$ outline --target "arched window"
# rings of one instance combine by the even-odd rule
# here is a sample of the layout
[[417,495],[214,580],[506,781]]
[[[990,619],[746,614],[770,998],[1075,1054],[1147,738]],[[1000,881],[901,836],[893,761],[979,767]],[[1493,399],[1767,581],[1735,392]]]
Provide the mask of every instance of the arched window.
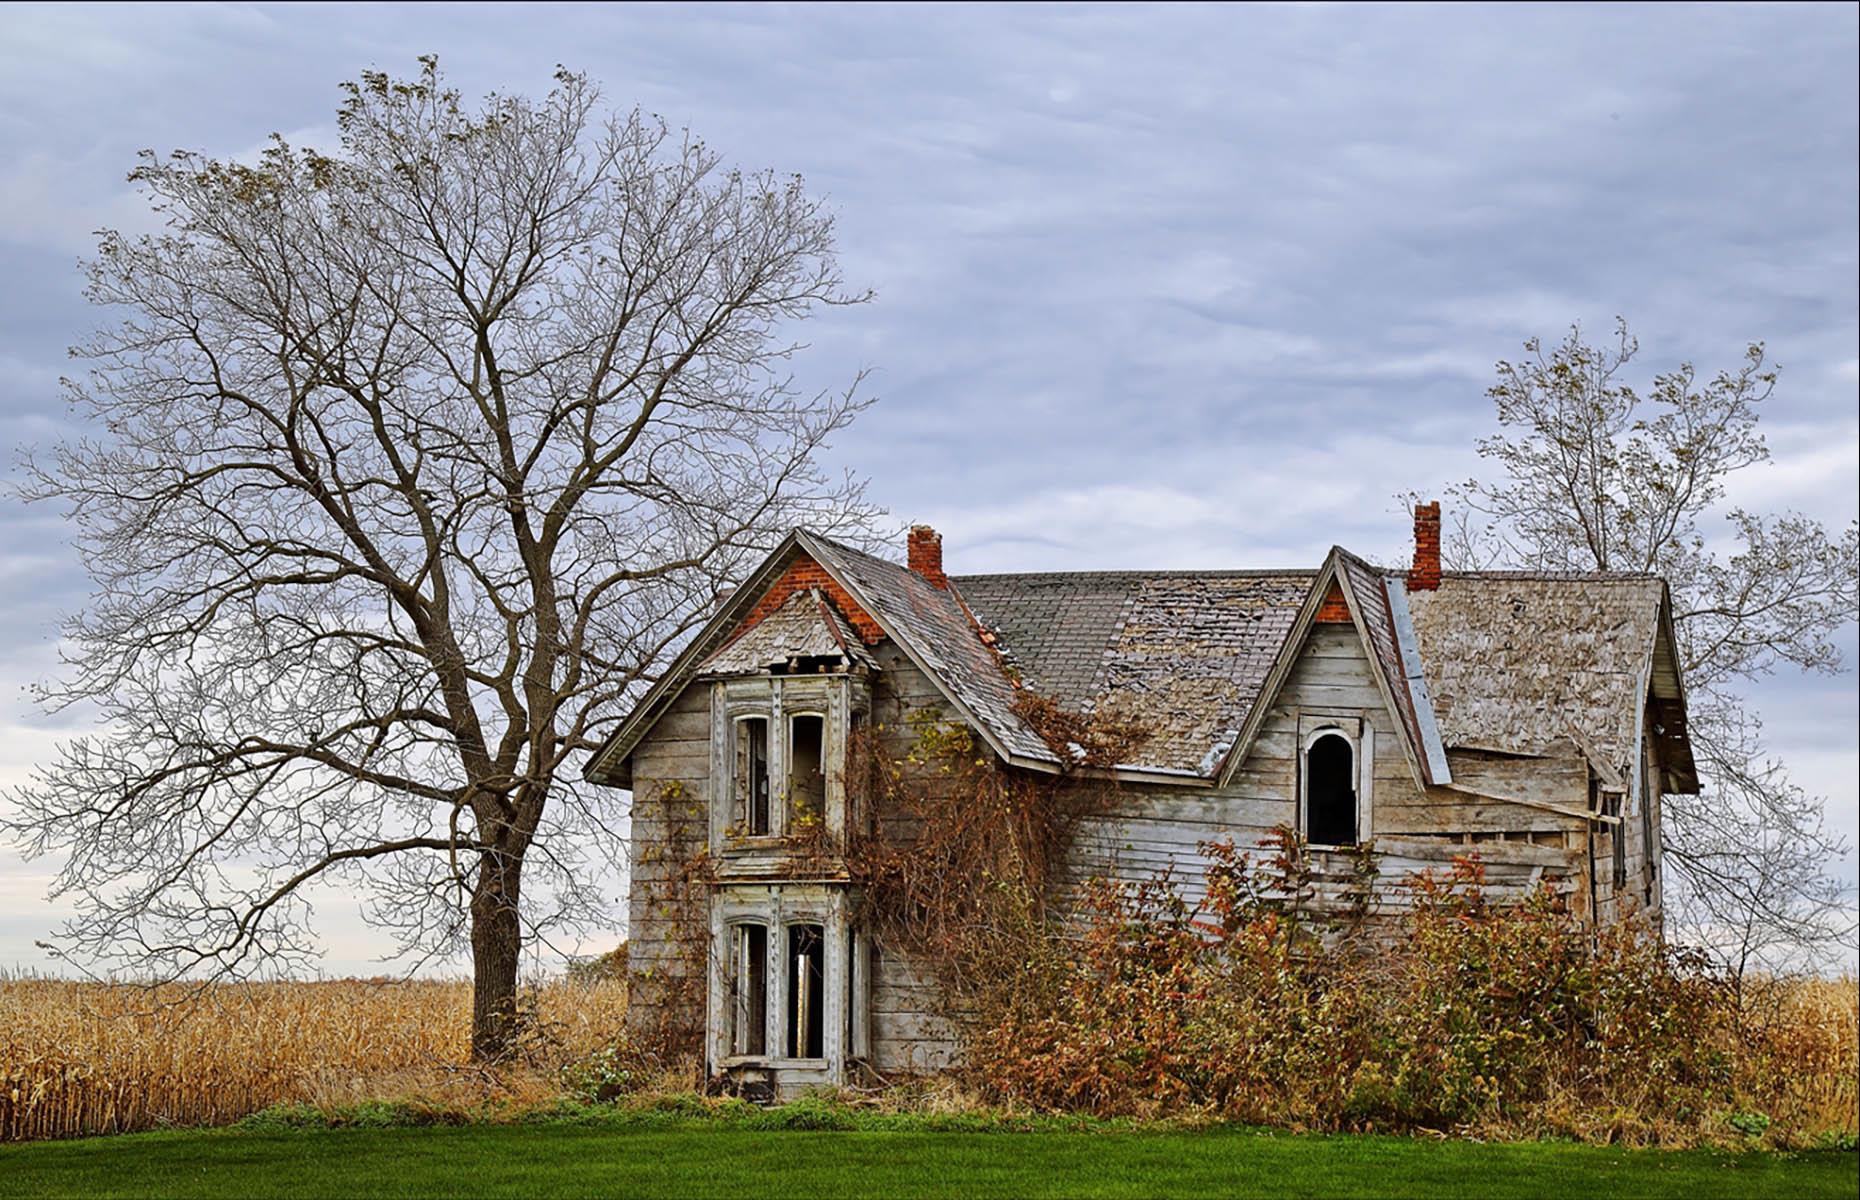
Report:
[[1358,820],[1357,771],[1355,749],[1349,738],[1339,731],[1329,729],[1309,740],[1305,753],[1306,804],[1306,841],[1322,846],[1352,846],[1357,842]]

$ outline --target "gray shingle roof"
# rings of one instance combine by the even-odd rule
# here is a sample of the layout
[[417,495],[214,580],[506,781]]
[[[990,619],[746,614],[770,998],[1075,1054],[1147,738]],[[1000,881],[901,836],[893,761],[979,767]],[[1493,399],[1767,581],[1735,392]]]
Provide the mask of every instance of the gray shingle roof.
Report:
[[[1208,775],[1250,711],[1317,573],[1305,570],[1272,572],[1086,572],[953,576],[951,581],[1028,686],[1079,712],[1125,706],[1156,734],[1133,765]],[[1664,588],[1656,577],[1605,573],[1448,572],[1437,591],[1406,592],[1425,687],[1444,745],[1537,754],[1573,734],[1588,741],[1616,770],[1629,770],[1642,696]],[[1424,718],[1409,686],[1387,588],[1406,574],[1376,567],[1345,551],[1338,558],[1411,745],[1425,746]]]
[[[1010,759],[1033,765],[1058,759],[1016,712],[1017,681],[1075,711],[1128,713],[1152,733],[1129,767],[1212,777],[1255,708],[1317,579],[1319,571],[1081,572],[951,576],[951,589],[937,588],[906,567],[798,530],[721,609],[591,762],[589,773],[626,781],[622,758],[708,656],[711,670],[735,668],[739,657],[820,644],[835,634],[858,646],[828,605],[826,625],[796,597],[734,644],[723,646],[727,631],[793,553],[810,553],[858,600]],[[1424,775],[1442,744],[1535,754],[1572,735],[1625,774],[1631,761],[1662,612],[1664,585],[1651,576],[1528,572],[1447,573],[1436,591],[1406,592],[1406,616],[1396,617],[1402,576],[1338,550],[1334,558],[1368,634],[1371,651]]]
[[808,541],[823,565],[873,609],[872,616],[899,635],[906,649],[974,715],[1010,754],[1045,762],[1057,761],[1049,746],[1014,712],[1017,691],[995,652],[984,641],[955,592],[935,587],[909,568],[815,536]]
[[1314,571],[1274,572],[1135,572],[983,575],[952,577],[952,583],[1030,687],[1079,712],[1106,711],[1114,707],[1138,717],[1151,735],[1130,766],[1209,774],[1216,747],[1230,742],[1251,707],[1310,588]]
[[1438,590],[1408,593],[1421,651],[1425,677],[1446,744],[1537,754],[1554,742],[1579,733],[1615,769],[1628,776],[1636,746],[1642,691],[1647,685],[1664,593],[1662,580],[1649,575],[1512,572],[1444,573]]

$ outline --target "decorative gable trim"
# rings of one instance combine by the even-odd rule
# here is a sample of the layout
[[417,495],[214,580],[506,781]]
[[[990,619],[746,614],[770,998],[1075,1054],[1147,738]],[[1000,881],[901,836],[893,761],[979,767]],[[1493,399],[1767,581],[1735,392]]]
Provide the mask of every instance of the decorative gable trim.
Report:
[[631,773],[626,758],[688,684],[698,665],[741,633],[747,613],[780,576],[777,570],[796,549],[802,536],[799,530],[790,532],[735,592],[731,593],[646,693],[593,754],[583,768],[583,779],[621,787],[631,787]]
[[1677,794],[1698,794],[1702,789],[1690,741],[1687,722],[1688,706],[1680,663],[1669,588],[1662,581],[1657,628],[1647,666],[1648,681],[1641,694],[1637,728],[1645,732],[1649,719],[1655,725],[1668,791]]

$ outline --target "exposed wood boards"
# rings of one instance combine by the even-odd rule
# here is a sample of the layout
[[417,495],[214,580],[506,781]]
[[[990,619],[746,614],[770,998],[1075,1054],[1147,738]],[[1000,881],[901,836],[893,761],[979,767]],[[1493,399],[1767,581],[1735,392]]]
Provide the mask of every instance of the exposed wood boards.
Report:
[[1573,870],[1580,866],[1582,854],[1581,848],[1566,848],[1507,841],[1492,841],[1470,844],[1428,839],[1380,837],[1375,842],[1377,850],[1389,855],[1417,861],[1446,862],[1455,857],[1476,857],[1488,864],[1536,866]]

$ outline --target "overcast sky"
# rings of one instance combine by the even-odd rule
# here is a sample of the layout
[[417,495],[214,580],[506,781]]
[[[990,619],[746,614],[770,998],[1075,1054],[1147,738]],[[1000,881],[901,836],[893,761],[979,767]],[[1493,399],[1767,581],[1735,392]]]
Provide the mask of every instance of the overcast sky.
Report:
[[[1649,365],[1733,366],[1746,340],[1763,339],[1785,373],[1763,423],[1776,461],[1738,480],[1734,500],[1845,524],[1859,493],[1856,7],[1035,8],[381,7],[138,7],[0,8],[0,445],[47,444],[67,429],[56,385],[66,346],[92,327],[75,268],[98,226],[148,226],[123,177],[140,147],[244,155],[271,133],[330,144],[338,82],[372,66],[409,74],[431,52],[464,91],[545,91],[556,63],[592,73],[616,106],[640,105],[694,131],[738,165],[800,172],[837,205],[847,281],[876,289],[877,303],[816,321],[800,377],[825,387],[868,365],[879,404],[834,449],[896,516],[941,528],[950,570],[1312,566],[1332,542],[1391,561],[1405,556],[1408,531],[1392,495],[1475,474],[1474,440],[1491,430],[1491,365],[1529,336],[1630,319]],[[87,588],[56,515],[0,499],[0,785],[17,781],[70,724],[34,714],[23,687],[54,669],[57,615],[83,603]],[[1774,679],[1752,693],[1776,746],[1851,836],[1856,826],[1856,685],[1852,674]],[[46,967],[34,944],[57,920],[42,896],[52,866],[0,851],[0,966]],[[377,946],[341,896],[325,898],[330,973],[369,971]]]

